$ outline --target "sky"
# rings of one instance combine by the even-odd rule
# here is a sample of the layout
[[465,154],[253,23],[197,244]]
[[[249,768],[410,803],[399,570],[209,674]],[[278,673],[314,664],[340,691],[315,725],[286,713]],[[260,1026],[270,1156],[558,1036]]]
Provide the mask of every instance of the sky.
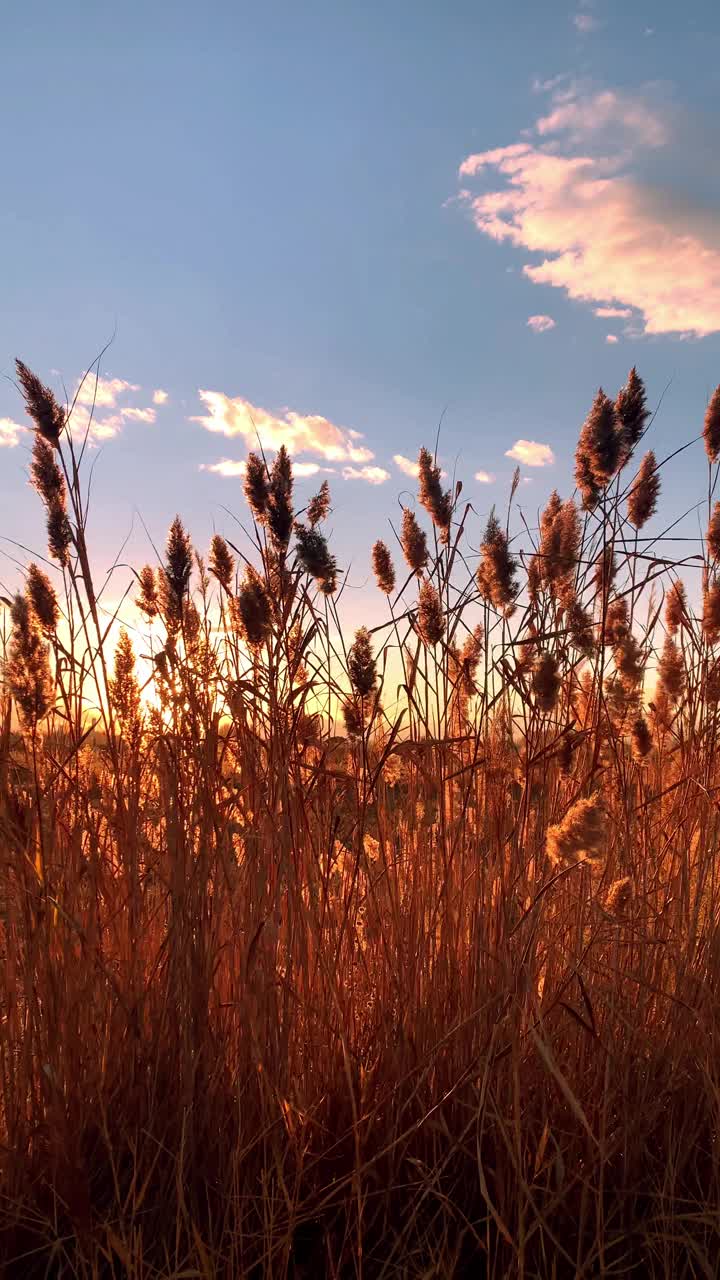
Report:
[[[91,540],[97,565],[108,568],[130,534],[124,558],[143,563],[179,511],[200,551],[216,529],[236,538],[245,515],[240,469],[257,431],[270,454],[284,440],[296,459],[300,502],[327,477],[333,494],[332,545],[348,577],[347,609],[359,619],[377,607],[369,587],[369,550],[414,491],[410,465],[421,445],[436,446],[448,475],[459,476],[481,524],[494,503],[504,503],[515,464],[522,466],[519,499],[531,525],[553,486],[568,495],[577,433],[599,384],[613,395],[636,363],[658,414],[651,441],[659,459],[700,431],[707,399],[720,378],[719,8],[712,2],[597,0],[593,3],[368,0],[364,3],[125,0],[123,4],[30,0],[5,12],[0,53],[3,186],[0,213],[0,584],[6,589],[28,557],[16,544],[43,552],[42,508],[26,484],[31,438],[12,372],[18,355],[63,396],[106,345],[92,436]],[[675,460],[662,505],[668,522],[697,500],[706,478],[699,444]]]

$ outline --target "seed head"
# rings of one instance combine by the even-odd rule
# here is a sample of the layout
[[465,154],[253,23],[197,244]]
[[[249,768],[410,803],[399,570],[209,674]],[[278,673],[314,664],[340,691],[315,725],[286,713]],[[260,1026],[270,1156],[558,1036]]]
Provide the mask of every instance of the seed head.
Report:
[[545,652],[541,654],[537,660],[533,673],[532,684],[537,706],[541,711],[549,713],[553,711],[556,705],[561,685],[557,659],[553,654]]
[[170,527],[166,543],[166,562],[160,578],[160,585],[163,609],[166,623],[171,630],[175,630],[182,624],[183,602],[189,586],[193,560],[192,544],[179,516],[176,516]]
[[622,429],[614,405],[600,387],[581,431],[576,454],[576,480],[581,491],[588,482],[588,472],[590,479],[591,497],[595,506],[599,494],[614,476],[620,464],[623,440]]
[[257,650],[264,643],[270,633],[272,617],[271,603],[264,584],[255,569],[248,565],[235,602],[237,623],[241,634],[252,650]]
[[644,384],[634,366],[629,373],[627,383],[618,394],[615,405],[616,412],[622,435],[622,441],[626,458],[642,437],[649,414],[646,405],[646,394]]
[[157,615],[159,608],[156,580],[153,568],[149,565],[145,565],[141,570],[138,576],[139,593],[135,600],[137,606],[150,623]]
[[16,595],[10,611],[12,629],[4,669],[4,679],[24,724],[32,729],[50,712],[54,699],[54,687],[50,668],[48,647],[43,641],[28,600],[24,596]]
[[634,721],[631,732],[632,749],[635,759],[640,761],[646,757],[652,748],[652,735],[648,724],[645,718],[641,715]]
[[267,467],[263,459],[253,452],[250,452],[246,461],[244,488],[245,497],[256,520],[262,524],[266,523],[269,497],[269,479]]
[[114,674],[110,684],[110,700],[122,732],[128,737],[138,729],[141,701],[139,685],[135,673],[135,655],[130,637],[125,628],[121,630],[114,658]]
[[468,697],[474,696],[476,690],[475,682],[478,663],[482,654],[484,641],[484,633],[482,625],[478,624],[471,633],[467,635],[459,656],[461,676]]
[[356,631],[354,642],[348,653],[348,674],[353,691],[361,699],[368,698],[373,692],[377,683],[377,675],[376,664],[373,654],[370,636],[367,628],[363,626]]
[[639,684],[642,679],[644,667],[643,655],[637,640],[632,634],[628,633],[616,646],[614,650],[614,659],[616,668],[624,684],[628,690],[632,690]]
[[517,561],[510,551],[507,534],[501,527],[493,510],[489,517],[480,551],[481,557],[477,572],[477,582],[480,595],[491,603],[493,607],[509,616],[514,607],[514,600],[519,590],[516,577]]
[[215,534],[212,539],[210,552],[209,567],[210,572],[225,590],[229,591],[233,579],[235,568],[235,561],[225,539],[220,534]]
[[612,647],[621,644],[628,634],[629,630],[629,618],[627,601],[625,597],[621,597],[611,600],[608,604],[605,617],[604,633],[605,643]]
[[720,453],[720,384],[715,390],[709,401],[705,415],[703,433],[707,455],[711,463],[716,462]]
[[291,460],[285,446],[282,445],[272,465],[270,476],[269,493],[267,505],[267,522],[276,550],[285,551],[288,545],[293,526],[293,480]]
[[395,571],[389,550],[383,541],[377,540],[374,545],[372,551],[372,565],[378,586],[386,595],[390,595],[395,589]]
[[36,489],[47,507],[56,501],[65,505],[65,485],[63,476],[52,448],[45,438],[37,434],[34,441],[30,470],[31,482]]
[[430,581],[424,580],[420,588],[418,603],[417,624],[418,633],[424,644],[428,647],[432,647],[440,642],[445,632],[445,620],[439,595]]
[[612,585],[617,573],[617,566],[615,561],[613,544],[607,544],[599,555],[595,563],[594,581],[597,593],[604,600]]
[[421,448],[418,459],[419,493],[419,500],[428,512],[439,531],[441,542],[447,543],[449,539],[452,511],[451,492],[442,490],[440,468],[434,464],[432,455],[425,448]]
[[602,811],[595,797],[580,799],[570,808],[562,822],[548,828],[546,848],[551,862],[556,865],[561,862],[596,860],[603,843],[604,827]]
[[681,580],[675,579],[672,584],[666,597],[665,614],[666,625],[671,635],[676,635],[679,627],[688,621],[685,587]]
[[354,738],[362,736],[364,728],[364,720],[362,712],[360,708],[355,702],[348,699],[343,703],[343,714],[347,733],[349,737]]
[[42,384],[35,374],[20,360],[15,360],[17,376],[23,391],[27,413],[34,421],[37,433],[53,447],[58,447],[61,433],[65,425],[65,413],[51,390]]
[[55,591],[48,577],[35,563],[31,563],[28,569],[26,585],[26,594],[36,619],[43,631],[47,634],[55,633],[59,619],[59,606]]
[[567,629],[572,646],[589,659],[595,651],[595,641],[592,620],[576,596],[572,594],[563,598],[566,611]]
[[625,876],[612,882],[607,891],[603,905],[606,912],[612,915],[620,915],[625,911],[631,897],[632,888],[630,877]]
[[704,596],[703,621],[703,630],[708,643],[715,644],[720,636],[720,583],[715,581],[707,589]]
[[655,512],[660,490],[660,483],[655,454],[650,450],[643,459],[628,498],[628,520],[638,529],[642,528]]
[[716,502],[713,509],[708,525],[706,539],[708,551],[710,556],[713,561],[720,559],[720,502]]
[[307,517],[308,523],[312,529],[327,517],[330,510],[330,489],[327,480],[324,480],[317,494],[310,499],[307,509]]
[[428,552],[426,535],[419,525],[413,512],[408,508],[403,508],[403,514],[400,541],[402,550],[409,568],[418,576],[428,563]]
[[64,502],[57,500],[48,504],[47,513],[47,532],[49,553],[64,569],[69,563],[69,555],[72,542],[72,530],[67,515]]
[[667,636],[665,640],[661,657],[658,666],[658,677],[660,685],[671,704],[675,705],[682,695],[685,685],[685,668],[681,650],[671,637]]
[[338,569],[335,558],[331,555],[326,538],[318,529],[298,523],[295,526],[297,557],[304,570],[314,578],[321,592],[329,596],[336,590]]

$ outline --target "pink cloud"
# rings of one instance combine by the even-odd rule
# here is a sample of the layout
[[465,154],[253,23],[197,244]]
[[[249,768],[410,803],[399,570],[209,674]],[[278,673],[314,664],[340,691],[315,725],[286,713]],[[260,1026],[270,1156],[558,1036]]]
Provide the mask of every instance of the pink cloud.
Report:
[[417,477],[419,471],[417,462],[399,454],[393,455],[393,461],[399,470],[404,474],[410,477]]
[[147,424],[153,424],[156,420],[156,413],[155,409],[151,407],[143,408],[134,408],[130,407],[121,409],[121,416],[123,420],[141,422]]
[[[543,142],[522,141],[468,157],[459,168],[463,178],[480,178],[490,188],[466,199],[478,230],[494,240],[506,241],[541,258],[523,266],[530,281],[564,290],[570,298],[604,308],[635,309],[641,313],[644,333],[703,336],[720,330],[720,220],[701,207],[642,181],[632,170],[639,148],[671,149],[668,126],[658,113],[656,120],[645,103],[617,94],[583,97],[576,87],[555,97],[555,109],[535,126]],[[596,126],[595,108],[604,116],[602,128]]]
[[94,373],[86,374],[78,384],[75,396],[76,404],[90,408],[94,405],[96,409],[115,407],[119,396],[128,392],[134,392],[140,390],[139,386],[119,378],[110,378],[96,377]]
[[556,321],[549,316],[545,315],[531,315],[527,321],[527,326],[531,328],[535,333],[542,333],[550,330],[556,327]]
[[[222,459],[215,464],[200,464],[199,470],[219,475],[224,478],[237,478],[245,475],[246,469],[246,460]],[[328,474],[334,474],[334,468],[323,467],[316,463],[292,460],[293,475],[299,479],[314,477],[321,472]]]
[[365,465],[359,468],[351,466],[347,466],[343,468],[342,473],[343,478],[347,480],[354,479],[360,479],[374,485],[382,484],[390,478],[390,473],[382,467]]
[[615,335],[611,333],[606,335],[605,342],[612,345],[619,343],[619,338]]
[[221,392],[200,389],[199,396],[207,411],[204,415],[191,418],[210,432],[221,434],[229,438],[242,437],[250,449],[258,448],[258,439],[264,449],[275,451],[284,443],[291,454],[304,453],[315,453],[332,462],[368,463],[374,458],[373,451],[358,443],[363,437],[356,431],[338,426],[320,415],[304,415],[288,410],[275,414],[257,406],[240,397],[232,398]]
[[26,432],[26,428],[11,419],[3,416],[0,420],[0,448],[5,447],[12,448],[17,446],[20,442],[21,436]]
[[495,475],[484,470],[480,470],[475,473],[475,481],[482,484],[491,484],[495,482]]
[[617,307],[598,307],[594,309],[594,314],[600,318],[629,318],[632,314],[631,308]]
[[541,467],[553,464],[555,460],[553,452],[549,445],[523,439],[519,439],[506,453],[506,456],[516,461],[532,467]]
[[169,397],[168,392],[162,389],[156,389],[153,393],[153,403],[158,406],[165,405],[168,401]]

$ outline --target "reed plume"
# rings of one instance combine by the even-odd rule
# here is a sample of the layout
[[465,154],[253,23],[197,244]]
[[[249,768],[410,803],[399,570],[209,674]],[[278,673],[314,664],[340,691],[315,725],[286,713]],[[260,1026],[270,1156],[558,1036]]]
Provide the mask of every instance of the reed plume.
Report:
[[372,565],[378,588],[388,596],[395,590],[395,572],[390,552],[383,540],[377,540],[374,545],[372,551]]
[[712,561],[717,561],[720,557],[720,502],[716,501],[713,508],[708,524],[706,539],[706,543],[709,554]]
[[632,452],[643,435],[649,414],[646,405],[646,392],[644,383],[633,366],[629,373],[626,385],[619,391],[615,404],[616,415],[619,422],[623,452],[626,458]]
[[377,675],[376,664],[373,654],[370,633],[364,625],[356,631],[354,642],[348,653],[348,674],[353,691],[362,700],[368,698],[376,688],[377,682]]
[[229,593],[235,570],[235,563],[234,558],[226,541],[220,534],[214,534],[211,543],[209,566],[209,570],[225,591]]
[[516,574],[518,563],[510,551],[508,537],[501,527],[493,509],[488,520],[480,550],[481,557],[477,572],[477,584],[481,597],[488,601],[495,608],[508,616],[513,608],[518,589]]
[[686,676],[682,652],[673,639],[668,635],[665,640],[660,660],[658,666],[658,678],[660,686],[671,704],[675,705],[682,695],[685,685]]
[[37,377],[20,359],[16,359],[15,364],[18,379],[22,388],[27,412],[32,420],[39,435],[53,447],[57,449],[66,420],[65,412],[52,391],[41,382]]
[[413,512],[408,508],[403,508],[403,513],[400,540],[401,547],[406,561],[412,572],[419,576],[429,560],[426,534],[419,524]]
[[302,567],[316,582],[321,592],[327,595],[334,593],[337,588],[337,580],[338,570],[335,558],[330,552],[327,539],[317,528],[296,523],[295,528],[297,557]]
[[43,640],[27,597],[17,594],[12,602],[10,612],[12,628],[3,670],[5,684],[16,705],[23,723],[34,732],[38,724],[49,712],[54,704],[54,686],[50,667],[48,646]]
[[60,615],[59,606],[56,593],[47,575],[34,562],[29,565],[26,583],[26,595],[39,625],[46,634],[54,634],[57,629]]
[[325,520],[330,511],[331,496],[328,481],[324,480],[321,484],[319,491],[310,500],[307,507],[306,516],[310,528],[314,528],[319,523]]
[[286,448],[282,445],[273,463],[270,473],[269,491],[267,503],[267,523],[276,551],[282,554],[286,551],[293,526],[293,480],[291,460]]
[[444,491],[441,484],[440,468],[434,464],[433,458],[427,449],[421,447],[418,459],[419,499],[439,531],[440,541],[446,544],[449,540],[452,512],[452,501],[450,491]]
[[685,625],[688,619],[686,596],[684,585],[681,580],[675,579],[668,590],[665,605],[665,620],[669,633],[674,636],[677,632],[681,625]]
[[711,463],[715,463],[720,455],[720,385],[718,385],[710,398],[706,411],[704,421],[703,434],[707,456]]
[[576,452],[576,482],[582,494],[584,506],[589,510],[596,506],[602,492],[615,474],[621,462],[623,441],[622,428],[614,405],[600,387],[581,431]]
[[636,760],[641,761],[647,757],[651,750],[653,744],[651,730],[644,716],[640,715],[635,720],[632,726],[631,737],[633,755]]
[[629,521],[638,530],[642,528],[656,511],[660,488],[659,474],[654,453],[650,451],[644,456],[628,498],[627,508]]
[[445,632],[445,619],[440,598],[437,591],[431,582],[425,580],[421,585],[419,593],[417,617],[417,631],[426,647],[432,647],[440,642]]
[[158,595],[156,577],[153,568],[149,565],[145,565],[138,574],[138,594],[135,599],[135,603],[148,622],[152,622],[158,615],[160,604]]
[[546,851],[551,862],[556,865],[561,862],[576,861],[595,861],[598,857],[604,841],[604,827],[602,810],[595,796],[577,800],[571,807],[561,822],[548,828],[546,842]]
[[532,685],[538,710],[548,713],[553,711],[556,705],[561,686],[558,661],[553,654],[545,652],[541,654],[537,660],[533,673]]
[[265,461],[254,452],[250,452],[246,461],[244,485],[244,491],[246,499],[254,517],[258,523],[265,524],[267,519],[270,493],[270,484],[268,470]]
[[238,630],[252,650],[258,650],[269,637],[272,623],[272,607],[265,585],[255,569],[247,565],[235,602],[235,617]]

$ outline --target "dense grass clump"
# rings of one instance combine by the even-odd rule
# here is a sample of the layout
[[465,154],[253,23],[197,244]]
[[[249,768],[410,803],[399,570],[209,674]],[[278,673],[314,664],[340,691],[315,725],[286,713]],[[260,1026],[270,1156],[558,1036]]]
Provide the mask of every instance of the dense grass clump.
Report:
[[93,577],[78,440],[72,441],[72,416],[22,363],[17,373],[36,427],[31,476],[47,511],[48,557],[7,605],[0,741],[0,1254],[8,1276],[152,1277],[713,1276],[720,1256],[720,740],[720,526],[712,500],[717,477],[717,392],[706,420],[708,534],[677,561],[665,534],[645,532],[659,501],[663,462],[637,451],[649,426],[644,387],[635,370],[615,401],[599,392],[579,436],[576,498],[553,494],[534,528],[517,514],[517,477],[508,508],[477,531],[459,484],[445,491],[434,456],[420,451],[419,507],[366,552],[387,603],[387,624],[345,637],[340,620],[343,574],[328,546],[328,486],[298,512],[289,455],[247,460],[250,537],[238,547],[217,534],[205,562],[176,518],[161,562],[135,572],[133,626],[116,635]]

